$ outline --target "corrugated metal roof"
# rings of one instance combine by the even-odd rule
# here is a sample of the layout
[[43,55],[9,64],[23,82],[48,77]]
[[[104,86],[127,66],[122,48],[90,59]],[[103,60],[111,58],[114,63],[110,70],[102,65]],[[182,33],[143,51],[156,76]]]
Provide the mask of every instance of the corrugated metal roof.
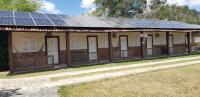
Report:
[[131,19],[125,18],[115,18],[97,17],[92,17],[81,16],[77,17],[72,17],[64,18],[65,22],[69,24],[70,27],[89,27],[106,28],[156,28],[179,29],[200,29],[200,25],[195,24],[191,24],[185,23],[175,21],[157,20],[143,19],[129,18]]
[[[0,11],[0,25],[9,26],[45,26],[66,27],[81,27],[86,28],[84,27],[95,28],[134,28],[145,28],[149,29],[153,28],[166,29],[200,29],[200,25],[184,23],[175,21],[157,20],[144,19],[128,18],[117,18],[97,17],[89,17],[83,16],[71,17],[66,15],[48,14],[37,13],[19,12],[14,12],[15,14],[12,14],[13,12],[7,11]],[[35,24],[32,23],[34,22]],[[31,20],[32,18],[32,22]]]

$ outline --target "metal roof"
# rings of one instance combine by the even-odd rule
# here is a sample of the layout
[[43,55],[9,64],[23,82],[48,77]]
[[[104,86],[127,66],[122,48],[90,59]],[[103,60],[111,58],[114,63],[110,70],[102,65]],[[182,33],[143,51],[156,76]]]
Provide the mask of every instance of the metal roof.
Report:
[[158,29],[200,29],[200,25],[195,24],[191,24],[180,22],[175,21],[157,20],[144,19],[130,18],[117,18],[97,17],[93,17],[81,16],[73,17],[65,15],[51,14],[36,13],[22,12],[1,11],[0,11],[0,26],[31,26],[58,27],[69,27],[74,28],[72,27],[87,28],[133,28],[131,29],[138,28],[136,29],[140,28],[153,29],[153,28]]

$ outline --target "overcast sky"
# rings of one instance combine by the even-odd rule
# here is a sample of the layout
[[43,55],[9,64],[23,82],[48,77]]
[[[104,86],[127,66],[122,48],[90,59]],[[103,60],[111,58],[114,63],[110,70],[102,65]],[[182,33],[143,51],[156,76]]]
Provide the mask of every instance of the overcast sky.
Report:
[[[93,5],[94,0],[43,0],[42,9],[39,11],[42,12],[47,13],[62,14],[74,16],[78,16],[82,13],[87,12],[85,11],[90,11],[95,10],[95,8],[94,3]],[[200,0],[168,0],[168,3],[171,4],[184,5],[188,5],[189,7],[193,9],[198,9],[196,10],[200,11]]]

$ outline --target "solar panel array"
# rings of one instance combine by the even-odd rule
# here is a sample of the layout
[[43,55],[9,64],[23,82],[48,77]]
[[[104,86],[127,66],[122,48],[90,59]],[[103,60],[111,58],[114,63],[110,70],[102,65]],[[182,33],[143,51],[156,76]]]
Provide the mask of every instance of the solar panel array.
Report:
[[89,27],[108,28],[167,28],[186,29],[200,29],[200,25],[190,24],[179,22],[173,21],[157,20],[141,19],[131,18],[133,19],[121,18],[116,18],[96,17],[86,17],[82,16],[76,17],[72,17],[65,15],[50,14],[23,12],[2,11],[0,11],[0,12],[0,25],[2,25],[9,26],[7,25],[14,26],[42,26],[69,27]]
[[46,14],[38,13],[22,12],[18,12],[4,11],[0,11],[0,25],[4,25],[19,26],[66,26],[66,24],[64,20],[65,19],[63,19],[57,15],[55,14]]

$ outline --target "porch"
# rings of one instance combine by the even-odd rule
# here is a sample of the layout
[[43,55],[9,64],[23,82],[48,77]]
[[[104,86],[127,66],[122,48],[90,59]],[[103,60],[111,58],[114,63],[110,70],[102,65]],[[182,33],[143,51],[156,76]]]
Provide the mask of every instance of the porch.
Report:
[[10,32],[9,40],[11,45],[9,46],[10,50],[10,62],[12,62],[10,72],[22,72],[51,69],[68,67],[72,67],[89,65],[106,63],[124,61],[135,60],[165,56],[178,55],[190,54],[193,50],[191,45],[193,42],[191,34],[193,32],[177,31],[170,32],[158,31],[146,31],[138,32],[140,31],[135,32],[86,32],[82,33],[78,32],[33,32]]

